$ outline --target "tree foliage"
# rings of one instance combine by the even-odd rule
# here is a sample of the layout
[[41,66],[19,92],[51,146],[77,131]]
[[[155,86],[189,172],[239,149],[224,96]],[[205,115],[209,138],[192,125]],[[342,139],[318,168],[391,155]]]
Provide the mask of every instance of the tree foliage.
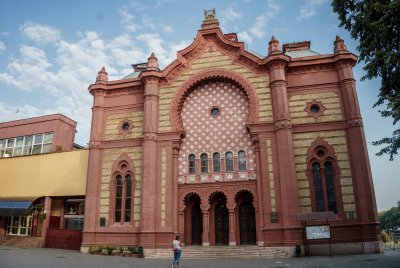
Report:
[[[381,77],[381,86],[377,101],[373,107],[384,106],[384,110],[380,110],[381,116],[393,118],[393,125],[396,125],[400,119],[400,0],[332,0],[333,11],[337,13],[340,21],[340,26],[350,31],[352,37],[360,42],[357,48],[360,54],[359,61],[364,61],[366,74],[362,78],[362,80]],[[392,137],[387,137],[373,143],[373,145],[382,145],[384,146],[377,155],[389,154],[391,160],[393,160],[393,156],[397,154],[400,147],[400,128],[393,132]]]
[[397,207],[392,207],[390,210],[381,212],[379,214],[381,229],[386,231],[387,232],[398,230],[400,229],[400,200],[397,204]]

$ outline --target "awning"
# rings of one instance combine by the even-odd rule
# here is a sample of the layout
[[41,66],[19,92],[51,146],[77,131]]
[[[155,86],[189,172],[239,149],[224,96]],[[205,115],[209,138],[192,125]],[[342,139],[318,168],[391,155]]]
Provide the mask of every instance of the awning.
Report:
[[6,201],[0,200],[0,215],[1,217],[20,216],[24,216],[29,207],[32,203],[32,201]]

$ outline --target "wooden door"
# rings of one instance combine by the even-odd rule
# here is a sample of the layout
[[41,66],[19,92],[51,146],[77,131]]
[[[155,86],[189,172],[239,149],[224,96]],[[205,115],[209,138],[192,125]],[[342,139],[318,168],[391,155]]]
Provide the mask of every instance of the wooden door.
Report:
[[194,205],[191,209],[191,244],[194,245],[202,245],[202,234],[203,230],[202,215],[202,211],[199,205]]
[[255,210],[251,202],[246,202],[242,204],[241,204],[239,208],[239,217],[240,239],[240,244],[243,245],[249,245],[256,244],[256,229],[255,214]]
[[215,244],[218,245],[228,245],[229,243],[229,214],[228,210],[225,205],[221,204],[217,204],[215,208]]

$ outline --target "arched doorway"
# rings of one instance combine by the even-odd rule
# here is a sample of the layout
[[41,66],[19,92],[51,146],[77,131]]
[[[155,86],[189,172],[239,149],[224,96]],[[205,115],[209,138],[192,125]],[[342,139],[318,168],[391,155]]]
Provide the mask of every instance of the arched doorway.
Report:
[[255,215],[255,211],[254,207],[251,202],[243,202],[239,207],[239,224],[240,240],[240,244],[243,245],[252,245],[256,243],[256,232]]
[[186,195],[184,202],[186,206],[185,213],[185,243],[189,245],[202,245],[203,222],[202,220],[203,216],[201,208],[200,209],[201,199],[197,193],[190,193]]
[[235,199],[237,204],[237,212],[238,216],[240,244],[243,245],[252,245],[256,244],[256,228],[255,209],[253,205],[253,197],[252,193],[246,190],[238,192]]
[[203,230],[202,215],[202,211],[199,204],[195,204],[191,209],[191,244],[194,245],[202,245],[202,234]]
[[227,199],[225,195],[221,192],[215,192],[210,198],[210,203],[214,213],[211,222],[213,226],[214,231],[215,245],[229,245],[229,213],[228,209],[226,205],[227,203]]
[[216,245],[228,245],[229,243],[229,215],[227,207],[223,204],[217,204],[215,208],[215,241]]

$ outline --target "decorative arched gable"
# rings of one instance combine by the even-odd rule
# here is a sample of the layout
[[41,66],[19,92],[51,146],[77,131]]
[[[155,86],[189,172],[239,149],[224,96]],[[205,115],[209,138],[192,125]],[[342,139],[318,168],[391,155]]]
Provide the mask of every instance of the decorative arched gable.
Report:
[[248,99],[249,103],[249,111],[247,123],[253,123],[257,121],[258,109],[258,99],[255,91],[249,81],[240,75],[234,72],[218,68],[214,68],[200,72],[194,75],[184,82],[174,95],[171,106],[170,112],[170,116],[172,124],[173,129],[177,131],[183,131],[183,126],[181,116],[182,107],[184,102],[186,98],[197,85],[206,81],[211,80],[223,80],[231,82],[238,85],[245,93]]

